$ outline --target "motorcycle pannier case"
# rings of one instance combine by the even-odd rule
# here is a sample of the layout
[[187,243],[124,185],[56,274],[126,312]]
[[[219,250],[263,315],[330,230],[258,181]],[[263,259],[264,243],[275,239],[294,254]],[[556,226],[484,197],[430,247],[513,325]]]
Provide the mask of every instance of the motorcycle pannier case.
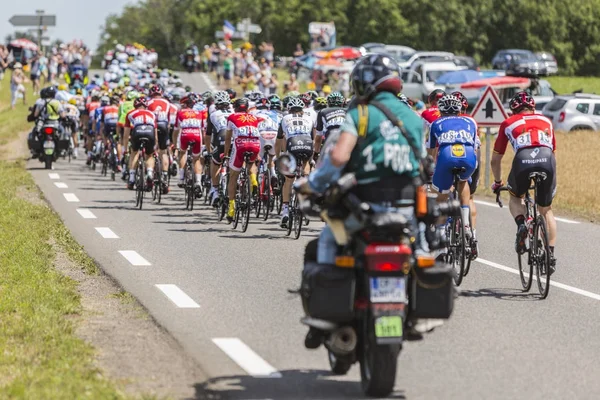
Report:
[[341,268],[334,265],[325,265],[314,262],[306,262],[303,270],[301,291],[303,306],[306,314],[312,318],[321,319],[333,322],[346,322],[352,320],[354,315],[354,309],[355,287],[356,281],[354,268]]
[[451,265],[437,261],[433,267],[425,268],[414,267],[411,279],[411,288],[412,294],[410,303],[411,317],[416,318],[426,318],[445,319],[449,318],[453,310],[454,297],[455,291],[453,281],[453,270]]

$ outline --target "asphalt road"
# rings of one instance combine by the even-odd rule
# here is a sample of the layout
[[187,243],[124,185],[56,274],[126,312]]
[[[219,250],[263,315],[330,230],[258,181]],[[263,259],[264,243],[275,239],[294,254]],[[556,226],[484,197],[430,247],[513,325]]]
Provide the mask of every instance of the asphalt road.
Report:
[[[185,211],[183,192],[175,187],[159,206],[147,197],[143,210],[134,210],[134,192],[127,191],[122,181],[113,182],[86,167],[82,159],[69,164],[61,159],[50,173],[36,160],[27,165],[45,196],[86,251],[128,291],[137,297],[159,323],[168,330],[199,363],[211,379],[196,386],[199,399],[361,399],[358,365],[345,377],[330,376],[325,350],[309,351],[302,346],[306,329],[299,322],[303,312],[299,300],[286,291],[299,285],[304,243],[318,236],[322,224],[313,221],[298,242],[285,237],[275,218],[265,222],[252,219],[245,235],[216,220],[214,211],[202,205],[192,212]],[[419,342],[407,342],[399,359],[396,391],[391,398],[428,399],[592,399],[600,397],[600,336],[599,332],[600,278],[598,271],[600,226],[566,219],[558,222],[559,240],[556,252],[559,262],[548,299],[541,302],[535,294],[522,294],[513,247],[515,226],[507,211],[489,203],[479,203],[478,235],[482,260],[474,264],[462,286],[452,319]],[[205,90],[208,82],[199,74],[184,77],[197,90]]]

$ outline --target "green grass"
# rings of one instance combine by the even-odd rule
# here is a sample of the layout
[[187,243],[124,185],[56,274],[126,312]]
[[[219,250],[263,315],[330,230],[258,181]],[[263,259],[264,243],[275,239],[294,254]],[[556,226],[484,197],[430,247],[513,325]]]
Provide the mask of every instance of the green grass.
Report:
[[[7,73],[0,85],[0,145],[4,145],[17,138],[19,133],[31,129],[31,124],[26,121],[26,118],[29,113],[28,106],[24,105],[20,98],[14,110],[10,110],[10,73]],[[32,94],[31,84],[26,84],[27,93],[26,97],[29,106],[33,105],[35,99]]]
[[550,83],[552,88],[559,94],[569,94],[582,89],[584,93],[593,93],[600,94],[600,78],[596,77],[580,77],[558,76],[552,76],[547,78],[546,78]]
[[[76,320],[82,310],[76,282],[53,269],[55,255],[52,239],[82,268],[89,272],[95,272],[95,266],[74,240],[57,215],[46,206],[29,201],[26,197],[40,195],[31,177],[24,168],[24,162],[0,162],[0,174],[3,178],[0,188],[0,289],[0,399],[118,399],[126,397],[111,382],[104,377],[94,364],[94,349],[75,335]],[[5,107],[0,111],[0,141],[7,142],[17,137],[19,132],[29,128],[25,118],[28,109],[21,104],[15,110]],[[11,100],[5,80],[0,91],[0,104],[6,104]]]

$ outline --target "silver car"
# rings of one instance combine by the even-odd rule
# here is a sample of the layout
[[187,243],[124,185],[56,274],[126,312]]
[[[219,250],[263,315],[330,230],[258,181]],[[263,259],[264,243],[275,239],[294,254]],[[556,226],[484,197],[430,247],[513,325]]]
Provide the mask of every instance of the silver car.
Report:
[[548,76],[549,75],[558,73],[558,66],[557,61],[553,54],[543,51],[545,52],[536,52],[535,54],[539,61],[543,63],[545,65]]
[[542,113],[552,121],[555,130],[567,131],[580,130],[600,130],[600,95],[578,93],[571,95],[560,95],[555,97],[542,109]]

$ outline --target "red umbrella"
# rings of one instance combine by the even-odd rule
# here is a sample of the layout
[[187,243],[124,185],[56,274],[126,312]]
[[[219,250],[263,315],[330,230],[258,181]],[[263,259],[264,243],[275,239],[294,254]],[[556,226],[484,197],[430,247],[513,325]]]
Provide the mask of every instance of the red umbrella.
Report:
[[362,55],[359,49],[352,47],[344,46],[346,47],[340,47],[332,50],[327,53],[327,58],[338,58],[351,60],[353,59],[360,58]]
[[36,51],[38,50],[38,46],[34,43],[31,41],[27,39],[22,38],[20,39],[16,39],[11,42],[10,43],[11,46],[26,49],[28,49],[32,51]]

